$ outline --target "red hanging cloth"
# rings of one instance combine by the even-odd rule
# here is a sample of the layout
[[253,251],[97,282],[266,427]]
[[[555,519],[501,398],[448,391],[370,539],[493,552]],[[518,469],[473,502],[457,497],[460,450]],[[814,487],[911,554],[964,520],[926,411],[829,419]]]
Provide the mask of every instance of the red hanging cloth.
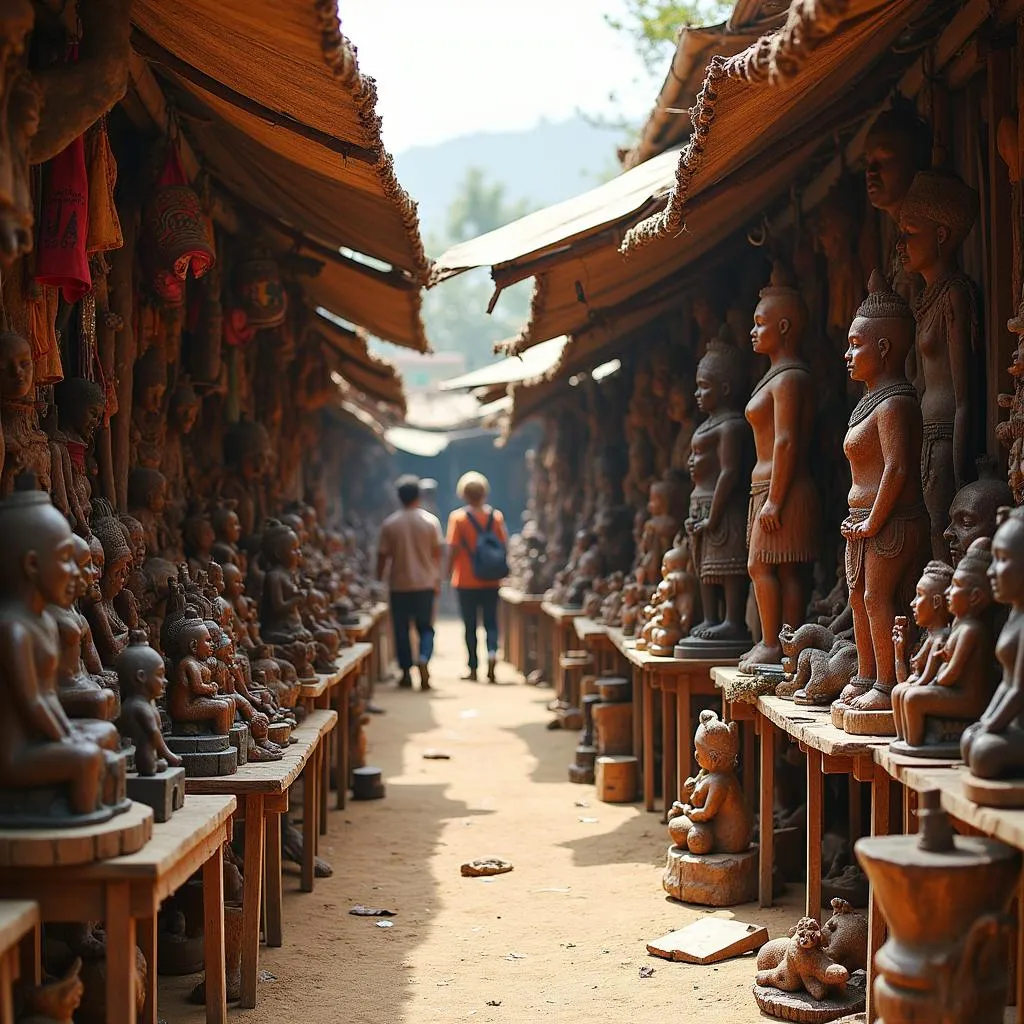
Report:
[[86,249],[88,226],[88,183],[83,135],[78,137],[49,162],[44,184],[41,216],[36,247],[36,279],[39,283],[61,289],[64,299],[70,303],[75,303],[91,290],[92,284]]

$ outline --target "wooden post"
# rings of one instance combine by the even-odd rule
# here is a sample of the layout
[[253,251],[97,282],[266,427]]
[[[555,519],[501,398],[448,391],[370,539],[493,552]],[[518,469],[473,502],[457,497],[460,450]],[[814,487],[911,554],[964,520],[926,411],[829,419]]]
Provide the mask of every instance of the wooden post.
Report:
[[806,752],[807,798],[806,859],[806,883],[805,916],[812,917],[816,920],[820,919],[821,911],[821,850],[823,807],[823,777],[821,752],[809,747]]
[[759,906],[770,907],[773,902],[772,884],[774,861],[774,787],[775,727],[765,716],[761,715],[755,720],[760,733],[760,790],[759,813]]

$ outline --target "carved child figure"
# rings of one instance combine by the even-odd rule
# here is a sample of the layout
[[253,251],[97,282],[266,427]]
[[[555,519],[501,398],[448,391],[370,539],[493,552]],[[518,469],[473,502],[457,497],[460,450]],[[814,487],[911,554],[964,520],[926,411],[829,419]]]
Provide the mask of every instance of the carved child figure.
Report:
[[740,351],[717,340],[711,342],[697,369],[697,407],[707,415],[692,434],[689,470],[693,486],[686,528],[691,538],[694,561],[700,577],[701,601],[704,620],[690,630],[691,636],[704,639],[729,640],[750,639],[744,616],[749,584],[745,530],[747,509],[745,481],[750,467],[751,433],[740,406],[744,401],[743,383],[746,371]]
[[738,723],[722,723],[714,711],[705,710],[700,713],[700,722],[695,735],[696,760],[701,770],[697,777],[688,779],[682,793],[682,799],[673,803],[673,810],[677,814],[668,822],[669,833],[676,845],[698,855],[717,853],[739,853],[748,850],[753,832],[752,816],[745,803],[736,774],[736,764],[739,748]]
[[235,706],[232,699],[220,695],[207,663],[213,654],[212,639],[202,619],[186,616],[175,627],[173,648],[168,651],[173,663],[173,673],[168,695],[167,708],[176,731],[182,728],[186,730],[209,723],[208,729],[216,735],[228,735],[235,716]]
[[931,560],[926,566],[917,586],[911,609],[916,625],[926,632],[917,650],[907,661],[908,627],[906,616],[897,616],[893,629],[893,638],[897,684],[892,691],[892,706],[896,734],[899,739],[906,739],[906,733],[903,714],[903,700],[911,687],[932,682],[940,664],[943,647],[949,634],[949,625],[952,617],[946,602],[946,593],[953,579],[953,569],[945,563]]
[[807,991],[816,1001],[825,1001],[831,994],[842,993],[851,973],[841,964],[835,963],[825,948],[826,941],[818,921],[805,917],[798,922],[789,939],[769,943],[758,953],[756,985],[788,992]]
[[921,748],[925,752],[952,745],[949,754],[955,758],[963,728],[980,718],[992,694],[992,672],[994,641],[988,610],[993,597],[987,575],[991,564],[990,540],[983,538],[973,542],[955,570],[946,597],[947,607],[954,618],[952,627],[938,654],[939,664],[932,680],[922,679],[920,685],[908,687],[900,703],[903,730],[902,736],[907,748]]
[[140,776],[152,776],[165,770],[168,766],[179,767],[182,759],[168,749],[161,730],[161,717],[153,702],[163,696],[166,679],[164,658],[149,646],[144,633],[136,632],[117,660],[117,672],[122,699],[121,712],[117,722],[119,732],[134,743],[136,770]]
[[39,489],[50,492],[52,463],[49,439],[39,426],[35,402],[34,367],[31,346],[25,338],[13,332],[1,332],[0,337],[0,416],[3,436],[0,445],[0,496],[12,493],[15,479],[21,474],[27,472],[34,475]]
[[301,679],[316,678],[312,663],[316,655],[312,636],[302,623],[302,613],[308,594],[297,583],[297,573],[300,562],[299,540],[294,531],[275,520],[269,520],[264,528],[261,551],[266,571],[263,586],[263,596],[260,606],[261,631],[264,640],[280,648],[283,656],[293,664]]

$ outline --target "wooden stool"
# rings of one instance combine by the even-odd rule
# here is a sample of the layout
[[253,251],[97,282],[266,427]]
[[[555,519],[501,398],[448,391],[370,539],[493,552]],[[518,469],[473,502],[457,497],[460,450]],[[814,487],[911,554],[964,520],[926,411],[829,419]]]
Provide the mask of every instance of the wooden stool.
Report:
[[595,761],[598,751],[594,744],[594,725],[593,710],[600,701],[598,694],[588,694],[582,698],[583,730],[580,735],[580,741],[576,749],[574,763],[569,766],[568,777],[570,782],[582,784],[592,784],[595,779],[594,771]]
[[638,786],[638,759],[634,756],[609,755],[597,757],[595,776],[597,798],[604,802],[629,803],[636,801]]
[[633,721],[632,684],[630,680],[622,677],[604,677],[597,680],[597,689],[601,701],[592,709],[596,735],[596,744],[599,755],[633,755]]
[[561,655],[559,659],[560,675],[559,699],[567,708],[580,708],[580,686],[585,670],[591,667],[593,663],[592,657],[587,651],[570,651]]

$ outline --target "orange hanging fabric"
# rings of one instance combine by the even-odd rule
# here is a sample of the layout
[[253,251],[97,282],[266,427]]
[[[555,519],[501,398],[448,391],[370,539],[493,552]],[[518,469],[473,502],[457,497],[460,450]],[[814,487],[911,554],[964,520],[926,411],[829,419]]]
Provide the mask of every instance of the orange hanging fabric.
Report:
[[36,247],[36,280],[41,284],[59,288],[67,302],[75,303],[91,290],[92,284],[86,249],[86,242],[89,222],[88,203],[89,186],[85,162],[84,136],[80,136],[50,161],[44,180],[42,210]]

